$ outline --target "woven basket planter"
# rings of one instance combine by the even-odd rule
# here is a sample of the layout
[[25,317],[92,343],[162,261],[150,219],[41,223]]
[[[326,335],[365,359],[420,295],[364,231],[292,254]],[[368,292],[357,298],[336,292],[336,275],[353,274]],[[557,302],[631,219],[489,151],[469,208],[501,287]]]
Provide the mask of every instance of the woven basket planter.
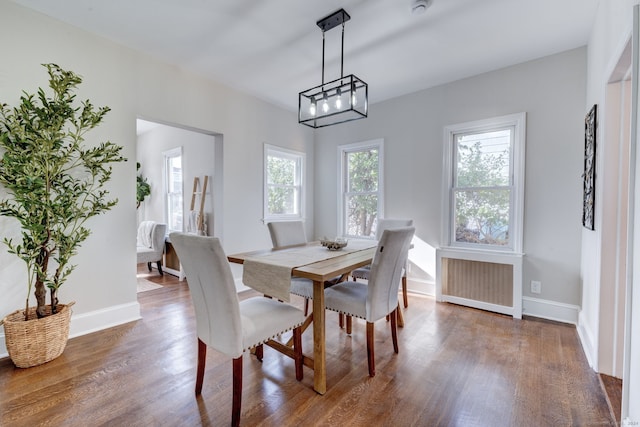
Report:
[[74,302],[67,305],[58,304],[58,313],[51,315],[50,305],[46,307],[47,316],[38,319],[33,306],[29,308],[29,320],[25,321],[23,309],[16,311],[6,316],[1,322],[4,326],[6,345],[9,355],[15,365],[20,368],[26,368],[36,366],[50,361],[61,355],[65,348],[68,340],[71,315],[71,307]]

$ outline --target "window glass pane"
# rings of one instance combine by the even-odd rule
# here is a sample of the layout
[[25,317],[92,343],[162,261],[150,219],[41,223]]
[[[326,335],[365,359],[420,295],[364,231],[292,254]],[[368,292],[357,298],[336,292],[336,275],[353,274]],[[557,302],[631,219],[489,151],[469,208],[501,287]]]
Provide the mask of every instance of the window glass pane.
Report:
[[378,149],[373,148],[362,151],[356,151],[347,153],[348,180],[347,183],[347,192],[374,192],[378,190],[378,161],[379,163]]
[[456,187],[485,187],[506,186],[510,185],[510,160],[511,138],[511,129],[463,135],[456,135],[456,150],[457,154]]
[[269,214],[298,214],[295,194],[296,192],[295,188],[271,186],[268,189],[268,194]]
[[183,201],[181,193],[170,193],[168,197],[169,229],[183,231],[183,217],[182,213]]
[[455,242],[474,243],[504,246],[509,244],[510,190],[509,189],[482,190],[470,191],[458,190],[454,192],[455,214]]
[[371,236],[375,235],[375,227],[377,218],[378,198],[377,194],[356,194],[354,195],[346,195],[345,205],[346,207],[346,218],[345,231],[347,236]]
[[265,151],[264,214],[265,220],[287,217],[301,218],[303,214],[303,182],[304,154],[287,150],[278,150],[270,145]]
[[169,192],[182,192],[182,175],[181,156],[177,156],[175,157],[171,157],[168,159],[169,175]]
[[269,156],[268,159],[267,178],[269,184],[293,185],[295,184],[296,168],[296,161],[293,159],[282,158],[282,157]]

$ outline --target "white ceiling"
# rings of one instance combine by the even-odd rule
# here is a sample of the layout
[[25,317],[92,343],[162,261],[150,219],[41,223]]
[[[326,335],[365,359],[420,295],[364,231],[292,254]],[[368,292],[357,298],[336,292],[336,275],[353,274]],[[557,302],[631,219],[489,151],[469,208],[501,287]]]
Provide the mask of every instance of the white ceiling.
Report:
[[[345,26],[344,75],[354,74],[369,84],[370,103],[376,102],[581,46],[586,45],[599,0],[436,0],[423,15],[411,15],[411,0],[54,0],[12,0],[17,3],[215,80],[293,111],[297,108],[298,92],[321,84],[322,33],[315,22],[343,7],[352,17]],[[325,82],[340,77],[340,26],[326,33],[326,53]]]

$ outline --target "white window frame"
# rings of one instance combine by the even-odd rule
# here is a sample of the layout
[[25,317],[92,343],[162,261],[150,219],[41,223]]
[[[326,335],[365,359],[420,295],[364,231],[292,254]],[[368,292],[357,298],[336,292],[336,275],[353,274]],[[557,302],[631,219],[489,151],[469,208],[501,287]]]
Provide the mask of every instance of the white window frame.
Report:
[[172,224],[170,220],[169,207],[170,203],[169,202],[170,197],[169,188],[169,163],[170,159],[177,157],[183,157],[183,152],[182,147],[177,147],[163,152],[164,163],[163,164],[163,173],[164,195],[164,210],[165,222],[167,225],[167,235],[172,231],[183,232],[185,225],[184,202],[184,157],[182,160],[182,187],[180,190],[182,194],[182,229],[173,229],[171,226]]
[[384,139],[375,139],[360,142],[342,145],[338,146],[338,163],[340,170],[340,178],[338,181],[338,193],[340,196],[338,200],[338,228],[337,235],[340,236],[358,238],[369,238],[374,239],[375,235],[367,237],[363,236],[349,236],[346,232],[346,213],[345,209],[347,178],[347,168],[346,155],[351,152],[364,151],[368,149],[378,149],[378,189],[377,193],[378,199],[377,208],[378,214],[377,218],[384,218]]
[[[305,187],[306,153],[294,150],[284,148],[268,144],[264,144],[263,186],[263,221],[266,223],[272,221],[295,220],[304,220],[306,195]],[[269,187],[267,174],[268,168],[268,156],[284,158],[293,160],[297,162],[296,175],[294,178],[294,188],[297,195],[296,202],[298,214],[272,214],[269,212],[268,199],[268,191]]]
[[[522,112],[498,117],[446,126],[444,130],[444,148],[443,153],[444,163],[443,170],[444,174],[442,198],[443,211],[442,242],[444,247],[471,249],[483,251],[522,253],[523,247],[523,226],[526,130],[526,113]],[[456,171],[456,164],[455,135],[466,133],[480,133],[502,129],[514,127],[510,167],[512,175],[512,184],[510,202],[509,244],[505,246],[456,242],[455,240],[454,175]]]

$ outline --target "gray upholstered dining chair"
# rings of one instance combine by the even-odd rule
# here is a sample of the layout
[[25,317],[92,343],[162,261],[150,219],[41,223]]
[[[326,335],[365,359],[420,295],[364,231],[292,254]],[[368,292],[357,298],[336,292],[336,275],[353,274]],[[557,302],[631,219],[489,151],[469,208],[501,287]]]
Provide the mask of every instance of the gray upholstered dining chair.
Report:
[[[376,231],[376,239],[379,240],[384,230],[393,228],[413,226],[413,219],[378,219]],[[370,272],[370,265],[354,270],[350,273],[354,281],[358,279],[368,280]],[[402,282],[403,303],[405,308],[408,308],[407,282],[407,267],[405,264],[401,278]]]
[[374,322],[389,315],[390,319],[391,331],[394,350],[398,354],[397,331],[398,289],[403,268],[406,261],[411,240],[415,231],[414,227],[386,229],[381,236],[371,265],[368,284],[357,282],[344,282],[325,290],[325,309],[336,311],[347,316],[349,323],[351,315],[366,320],[367,347],[369,375],[375,376],[374,335]]
[[147,263],[148,270],[152,272],[152,263],[156,262],[159,274],[163,276],[162,261],[165,244],[166,224],[149,221],[142,221],[138,227],[137,236],[137,263]]
[[[294,245],[307,243],[306,235],[302,221],[279,221],[275,222],[270,222],[267,224],[270,234],[273,248],[277,248]],[[291,281],[291,293],[300,296],[304,298],[304,312],[305,316],[308,314],[309,300],[313,298],[313,282],[308,279],[294,277]]]
[[273,248],[307,243],[307,240],[303,222],[301,221],[278,221],[274,222],[269,222],[267,225],[271,237]]
[[207,346],[211,347],[233,359],[232,425],[239,426],[242,394],[242,368],[243,352],[255,348],[258,359],[262,360],[262,344],[276,336],[293,329],[293,345],[296,376],[297,381],[303,379],[303,359],[300,327],[305,319],[302,311],[290,305],[271,299],[255,297],[239,301],[229,263],[218,238],[182,233],[171,233],[170,238],[180,259],[185,272],[195,311],[198,343],[198,359],[195,392],[196,396],[201,394],[205,367]]

